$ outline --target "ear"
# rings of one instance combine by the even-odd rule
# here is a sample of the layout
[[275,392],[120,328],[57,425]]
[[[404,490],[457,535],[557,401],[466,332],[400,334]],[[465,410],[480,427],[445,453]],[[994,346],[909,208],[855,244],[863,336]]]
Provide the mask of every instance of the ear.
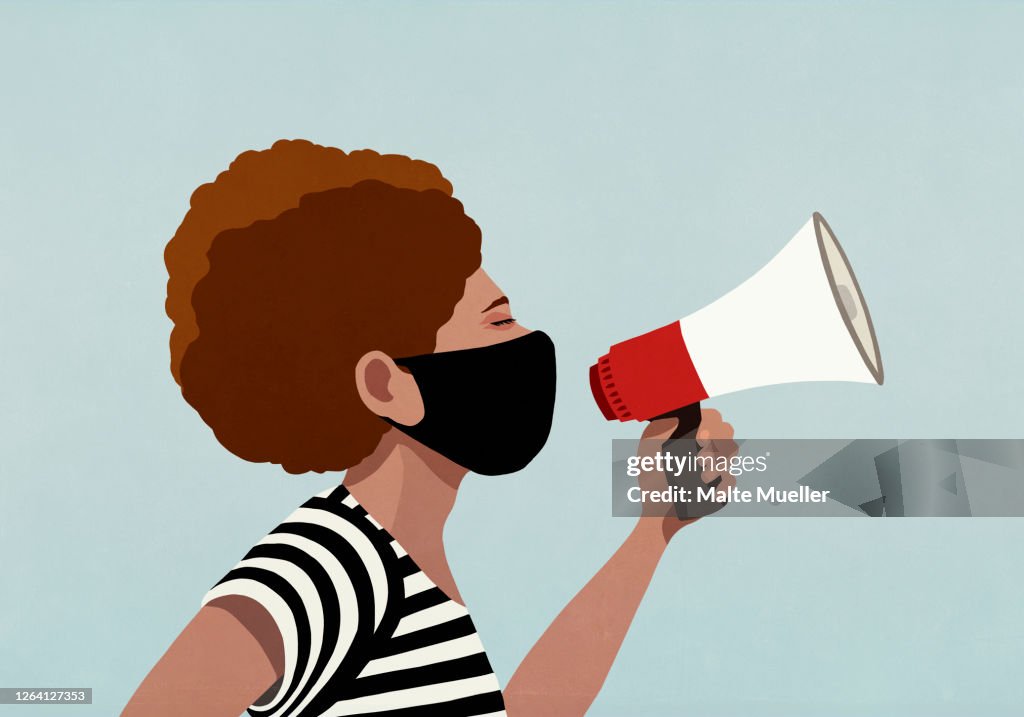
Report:
[[414,425],[423,419],[425,412],[421,394],[412,374],[399,367],[389,355],[377,350],[364,354],[357,363],[355,371],[356,386],[363,403],[375,414],[406,426]]

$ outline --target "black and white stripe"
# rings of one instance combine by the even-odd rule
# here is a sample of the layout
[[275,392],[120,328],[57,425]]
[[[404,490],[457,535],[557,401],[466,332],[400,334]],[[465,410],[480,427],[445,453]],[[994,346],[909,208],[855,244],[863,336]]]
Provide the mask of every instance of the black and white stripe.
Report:
[[363,509],[342,485],[313,497],[261,541],[203,598],[203,605],[223,596],[238,595],[255,600],[269,612],[281,634],[284,646],[284,675],[274,694],[248,710],[257,717],[340,717],[344,715],[387,715],[391,717],[505,715],[500,688],[466,608],[451,600],[423,573],[402,547]]

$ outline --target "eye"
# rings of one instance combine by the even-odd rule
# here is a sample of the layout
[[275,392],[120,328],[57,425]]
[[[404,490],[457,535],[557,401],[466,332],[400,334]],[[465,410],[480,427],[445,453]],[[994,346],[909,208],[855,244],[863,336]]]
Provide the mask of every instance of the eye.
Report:
[[491,326],[501,326],[510,324],[515,323],[516,319],[512,318],[491,322]]

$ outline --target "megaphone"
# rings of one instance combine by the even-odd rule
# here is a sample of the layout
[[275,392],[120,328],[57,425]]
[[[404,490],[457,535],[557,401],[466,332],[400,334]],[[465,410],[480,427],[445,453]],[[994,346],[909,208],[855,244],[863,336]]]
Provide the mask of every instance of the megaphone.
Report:
[[849,261],[830,226],[818,212],[813,216],[773,259],[743,284],[708,306],[673,323],[614,345],[590,368],[590,384],[596,402],[607,420],[631,421],[673,415],[681,418],[674,439],[694,432],[700,420],[699,402],[705,399],[759,386],[812,381],[844,381],[883,384],[884,374],[878,343],[868,308]]

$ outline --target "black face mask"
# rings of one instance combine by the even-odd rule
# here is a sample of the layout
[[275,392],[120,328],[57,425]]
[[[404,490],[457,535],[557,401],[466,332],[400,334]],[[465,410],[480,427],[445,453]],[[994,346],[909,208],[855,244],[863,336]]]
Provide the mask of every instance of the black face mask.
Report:
[[556,376],[554,345],[544,332],[534,331],[522,337],[485,347],[422,355],[394,360],[397,364],[410,370],[419,388],[424,404],[424,419],[411,427],[386,419],[394,427],[464,468],[482,475],[499,475],[515,472],[526,466],[545,445],[551,426],[554,403]]

